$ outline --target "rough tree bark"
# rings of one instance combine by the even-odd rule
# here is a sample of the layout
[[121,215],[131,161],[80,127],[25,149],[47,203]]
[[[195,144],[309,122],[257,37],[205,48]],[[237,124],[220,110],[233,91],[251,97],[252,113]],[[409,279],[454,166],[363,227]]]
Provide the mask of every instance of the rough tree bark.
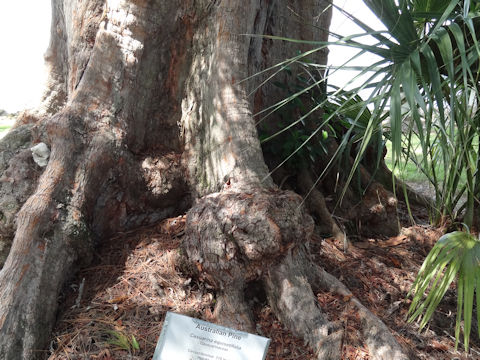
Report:
[[[276,42],[243,34],[270,34],[308,39],[324,39],[331,18],[327,0],[53,0],[52,38],[46,57],[50,70],[49,85],[42,105],[36,114],[24,115],[13,131],[2,143],[0,195],[2,199],[1,247],[11,249],[0,273],[0,357],[7,360],[41,358],[55,318],[57,297],[69,274],[90,260],[96,244],[109,235],[189,210],[184,246],[189,259],[218,292],[218,304],[215,310],[218,322],[244,330],[254,330],[251,314],[243,298],[243,291],[251,281],[262,282],[270,303],[280,319],[295,333],[304,337],[318,353],[318,359],[338,359],[341,335],[336,324],[331,324],[316,303],[313,291],[326,281],[321,269],[310,263],[305,245],[313,229],[313,221],[303,208],[300,196],[277,188],[270,177],[261,152],[252,112],[270,103],[277,95],[268,84],[249,98],[248,93],[257,85],[239,81],[305,48],[299,45]],[[373,359],[403,359],[407,358],[387,330],[378,340],[370,338]],[[29,155],[29,146],[44,141],[52,150],[46,168],[39,168]],[[326,63],[326,53],[319,53],[317,61]],[[377,318],[370,327],[382,323]]]

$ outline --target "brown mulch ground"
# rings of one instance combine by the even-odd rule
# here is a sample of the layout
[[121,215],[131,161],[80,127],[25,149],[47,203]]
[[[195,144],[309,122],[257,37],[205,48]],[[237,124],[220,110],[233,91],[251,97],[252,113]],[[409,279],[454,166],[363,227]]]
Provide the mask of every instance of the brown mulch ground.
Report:
[[[48,359],[96,359],[100,360],[151,359],[167,310],[211,321],[215,297],[214,291],[206,285],[183,274],[181,270],[179,245],[183,234],[184,216],[166,220],[156,226],[140,229],[111,238],[98,249],[95,265],[80,271],[64,291],[56,329],[51,341]],[[405,298],[416,272],[440,233],[434,229],[419,225],[405,229],[400,236],[388,239],[361,239],[345,252],[337,247],[331,239],[314,238],[311,249],[319,264],[346,284],[358,299],[389,326],[399,342],[409,350],[412,359],[480,359],[480,345],[475,329],[472,339],[473,343],[469,357],[454,350],[454,335],[456,299],[453,289],[448,292],[428,330],[420,334],[415,324],[407,324],[405,320],[408,303]],[[258,334],[272,339],[267,360],[315,359],[313,352],[283,327],[263,300],[257,300],[253,305]],[[320,306],[332,321],[339,321],[345,329],[342,359],[349,360],[369,359],[368,350],[361,339],[359,319],[355,310],[346,299],[327,293],[318,293],[317,298]],[[139,350],[135,350],[128,339],[137,339]]]

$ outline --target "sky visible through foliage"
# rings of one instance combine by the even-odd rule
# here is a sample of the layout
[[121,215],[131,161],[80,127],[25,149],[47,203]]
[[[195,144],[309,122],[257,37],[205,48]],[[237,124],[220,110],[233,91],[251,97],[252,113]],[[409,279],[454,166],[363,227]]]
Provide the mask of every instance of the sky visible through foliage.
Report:
[[38,104],[44,84],[45,75],[43,55],[47,49],[49,40],[51,11],[50,0],[18,0],[12,1],[2,0],[0,6],[0,108],[9,112],[15,112],[27,108],[31,108]]
[[[45,77],[45,72],[43,56],[48,46],[51,17],[51,0],[17,0],[17,1],[0,1],[0,42],[1,46],[0,59],[0,109],[12,112],[35,107],[39,102],[44,85]],[[361,0],[336,0],[335,5],[346,9],[372,26],[380,22],[370,13]],[[334,11],[331,27],[331,31],[347,35],[355,33],[357,29],[353,23],[347,20],[338,11]],[[329,64],[340,65],[355,53],[351,50],[337,47],[330,49]],[[344,71],[333,75],[330,82],[341,86],[352,77],[352,72]],[[357,60],[355,65],[364,64],[371,64],[372,60],[368,56]]]
[[[334,4],[340,8],[344,9],[374,29],[378,30],[385,29],[383,25],[361,0],[335,0]],[[330,28],[330,32],[345,36],[365,32],[349,20],[335,8],[333,12],[332,21]],[[359,51],[350,47],[332,46],[329,49],[328,62],[330,66],[342,66],[346,61],[354,56]],[[328,82],[337,86],[342,87],[347,83],[356,75],[352,70],[335,71],[331,70]],[[369,54],[365,54],[346,65],[349,66],[357,66],[370,65],[376,61],[374,55]],[[352,88],[361,84],[361,79],[360,81],[347,86],[347,88]],[[359,41],[366,42],[370,41],[374,43],[373,37],[369,40],[363,38]],[[331,36],[329,41],[336,41],[337,39]]]

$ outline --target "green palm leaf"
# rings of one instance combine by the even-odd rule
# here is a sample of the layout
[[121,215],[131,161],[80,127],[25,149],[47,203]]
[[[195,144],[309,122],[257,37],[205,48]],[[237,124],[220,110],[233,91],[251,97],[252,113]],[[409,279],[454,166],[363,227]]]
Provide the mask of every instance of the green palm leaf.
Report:
[[[320,175],[325,175],[333,164],[341,164],[343,158],[349,169],[343,194],[352,180],[369,146],[381,147],[386,139],[392,142],[394,165],[399,167],[412,160],[435,188],[435,207],[432,214],[438,222],[446,217],[455,218],[463,211],[463,221],[470,227],[473,221],[473,211],[480,205],[480,184],[478,143],[480,135],[480,68],[480,47],[476,37],[480,26],[480,2],[464,0],[363,0],[383,23],[387,30],[375,30],[343,9],[338,9],[363,31],[347,36],[332,34],[336,40],[328,42],[309,41],[275,37],[267,38],[313,45],[313,49],[283,62],[261,73],[269,80],[299,63],[307,74],[321,67],[306,60],[326,47],[339,46],[358,49],[358,53],[338,67],[332,67],[325,79],[315,79],[277,103],[262,111],[260,122],[266,117],[287,107],[298,99],[325,85],[329,77],[339,68],[359,71],[344,87],[330,87],[324,97],[314,100],[311,108],[302,110],[297,118],[263,139],[268,142],[312,118],[319,109],[328,109],[327,114],[317,120],[317,126],[274,171],[284,164],[297,153],[310,146],[321,146],[315,140],[318,134],[342,126],[342,131],[334,132],[338,147]],[[458,341],[462,317],[464,321],[464,344],[468,348],[473,304],[480,274],[478,267],[479,251],[477,240],[465,233],[453,233],[440,239],[427,257],[412,288],[414,295],[411,306],[410,321],[421,316],[420,327],[425,326],[453,281],[457,278],[458,306],[456,332]],[[375,64],[363,67],[355,66],[355,60],[365,52],[381,57]],[[418,139],[421,155],[416,155],[412,139]],[[364,79],[362,85],[348,89],[359,78]],[[357,93],[368,89],[369,95],[360,98]],[[372,44],[365,40],[368,36],[373,37],[378,43]],[[477,291],[476,304],[480,304],[480,296]],[[388,117],[390,126],[383,127]],[[352,149],[356,153],[352,163]]]
[[[408,295],[414,294],[409,310],[409,322],[421,317],[420,329],[423,329],[430,320],[436,308],[453,282],[457,277],[457,315],[455,332],[458,346],[462,319],[464,323],[464,347],[468,349],[471,330],[474,298],[475,292],[477,293],[476,299],[477,307],[480,301],[479,295],[480,275],[480,241],[468,233],[462,232],[454,232],[445,235],[440,238],[423,263]],[[477,317],[477,322],[480,327],[480,317]]]

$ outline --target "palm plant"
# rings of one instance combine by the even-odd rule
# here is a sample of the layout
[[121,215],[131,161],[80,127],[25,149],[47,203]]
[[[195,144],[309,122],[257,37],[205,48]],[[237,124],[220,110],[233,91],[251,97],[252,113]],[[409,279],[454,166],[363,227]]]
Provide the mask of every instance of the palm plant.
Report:
[[[414,161],[436,190],[433,215],[437,223],[448,217],[454,219],[463,213],[463,222],[469,229],[474,225],[479,226],[480,216],[480,155],[479,150],[480,122],[479,103],[480,49],[477,32],[480,28],[480,2],[470,0],[365,0],[363,1],[383,23],[387,30],[376,31],[343,9],[338,9],[362,29],[361,33],[345,37],[333,34],[338,40],[329,43],[309,42],[283,38],[276,39],[313,44],[315,48],[276,65],[273,74],[266,81],[293,64],[300,62],[305,67],[314,68],[318,66],[305,60],[312,54],[328,46],[345,46],[359,49],[359,54],[370,53],[378,56],[379,60],[370,66],[360,67],[348,66],[349,61],[341,67],[359,70],[358,74],[347,86],[358,78],[367,77],[363,84],[347,91],[343,88],[333,90],[321,101],[316,102],[313,107],[288,126],[270,137],[274,137],[303,121],[314,112],[331,104],[335,104],[334,110],[322,118],[317,127],[290,156],[299,151],[320,132],[333,125],[338,118],[349,114],[351,125],[340,140],[338,148],[328,165],[333,164],[351,145],[352,138],[356,145],[356,155],[346,185],[351,181],[368,148],[383,130],[383,135],[392,142],[393,164],[398,166],[407,161]],[[415,295],[410,310],[411,320],[418,318],[426,311],[420,326],[425,326],[451,282],[458,276],[458,308],[456,333],[458,342],[462,307],[464,311],[464,340],[467,349],[470,331],[474,292],[478,291],[480,259],[478,240],[467,233],[452,233],[440,240],[427,258],[413,286]],[[280,109],[328,79],[327,75],[263,111],[266,116]],[[413,136],[420,142],[421,155],[416,155],[413,146]],[[369,89],[371,95],[359,100],[357,93]],[[373,37],[377,43],[370,44],[364,40]],[[422,304],[423,295],[429,288],[430,292]],[[390,125],[382,127],[388,117]],[[367,110],[369,117],[365,123],[364,116]],[[361,128],[361,134],[353,134]],[[480,302],[477,292],[477,307]]]
[[[459,341],[462,317],[464,321],[463,328],[465,349],[468,349],[471,330],[474,299],[476,292],[477,316],[477,324],[480,325],[480,314],[478,310],[480,303],[480,241],[469,233],[457,231],[445,235],[440,238],[426,258],[408,295],[415,293],[409,310],[410,322],[421,317],[420,330],[426,326],[443,297],[453,281],[457,278],[457,313],[455,330],[456,342],[456,348]],[[425,299],[423,295],[430,287],[431,289]]]
[[[383,128],[384,135],[392,142],[392,155],[394,166],[400,166],[402,162],[414,161],[431,183],[435,191],[434,217],[437,223],[446,217],[456,218],[458,213],[464,212],[464,222],[469,226],[473,225],[479,206],[480,183],[478,145],[480,129],[478,107],[478,59],[480,51],[476,33],[480,24],[479,10],[480,4],[471,0],[438,0],[434,1],[418,0],[364,0],[366,4],[385,25],[386,30],[376,31],[343,9],[338,9],[364,31],[345,37],[332,33],[339,40],[327,43],[270,37],[276,39],[313,44],[315,48],[285,61],[272,68],[276,70],[266,81],[295,63],[314,68],[320,66],[306,61],[310,55],[329,46],[343,46],[359,49],[359,53],[342,65],[342,69],[359,70],[358,74],[342,88],[331,91],[323,101],[316,102],[314,107],[289,125],[264,140],[268,141],[304,121],[316,111],[332,104],[338,104],[336,110],[320,121],[316,130],[296,150],[300,151],[313,138],[345,113],[352,113],[351,101],[355,100],[360,92],[370,89],[370,95],[355,106],[356,116],[350,122],[355,125],[364,115],[366,109],[371,108],[371,116],[364,129],[361,139],[357,139],[357,155],[349,179],[350,181],[366,150],[388,116],[389,124]],[[314,82],[263,111],[264,118],[329,80],[327,76]],[[375,54],[380,59],[370,66],[360,67],[347,65],[365,53]],[[350,142],[352,133],[348,133],[340,142],[336,155],[344,153]],[[412,135],[420,141],[421,155],[417,156],[413,150]],[[368,78],[362,85],[346,90],[349,85],[364,77]],[[376,38],[376,44],[369,44],[362,40]]]
[[[476,32],[479,4],[471,1],[449,0],[425,1],[387,1],[365,0],[365,2],[386,26],[386,33],[375,32],[366,25],[345,12],[355,23],[378,40],[377,45],[365,45],[356,40],[341,39],[335,43],[357,47],[380,57],[380,61],[364,71],[373,72],[372,81],[368,81],[368,87],[374,88],[367,102],[373,104],[372,129],[380,124],[383,109],[389,109],[390,125],[386,135],[392,142],[392,162],[397,166],[406,161],[413,160],[431,183],[435,191],[434,219],[438,222],[446,217],[457,218],[457,211],[464,211],[464,221],[469,227],[473,225],[475,212],[479,205],[478,140],[480,129],[478,121],[478,58],[480,53]],[[412,134],[420,141],[421,156],[417,156],[413,150]],[[370,133],[366,131],[361,150],[370,142]],[[357,157],[357,164],[364,153],[360,151]]]
[[[480,132],[478,108],[479,96],[478,88],[479,72],[478,63],[480,53],[476,35],[479,17],[479,3],[470,1],[399,1],[397,23],[394,17],[387,17],[384,23],[398,44],[393,45],[398,51],[399,61],[394,59],[392,63],[396,67],[389,85],[391,134],[393,149],[393,158],[404,156],[408,159],[416,156],[412,150],[411,133],[418,137],[422,154],[417,163],[435,189],[435,208],[437,221],[447,216],[451,218],[456,217],[455,210],[464,211],[463,222],[470,228],[474,223],[474,215],[479,207],[479,164],[478,139]],[[480,303],[480,243],[476,237],[464,232],[456,232],[444,235],[430,252],[420,270],[411,290],[414,295],[409,311],[411,321],[421,317],[420,329],[426,325],[453,280],[457,278],[457,318],[455,330],[457,347],[460,335],[461,321],[463,317],[464,347],[468,350],[471,328],[474,293],[477,292],[477,310]],[[365,1],[378,16],[385,9],[379,2]],[[443,166],[443,178],[439,178],[438,165]],[[394,10],[394,2],[381,2]],[[401,127],[406,128],[408,136],[402,136]],[[406,139],[405,148],[401,147],[402,139]],[[461,205],[462,196],[467,199]],[[480,326],[480,316],[476,321]]]

